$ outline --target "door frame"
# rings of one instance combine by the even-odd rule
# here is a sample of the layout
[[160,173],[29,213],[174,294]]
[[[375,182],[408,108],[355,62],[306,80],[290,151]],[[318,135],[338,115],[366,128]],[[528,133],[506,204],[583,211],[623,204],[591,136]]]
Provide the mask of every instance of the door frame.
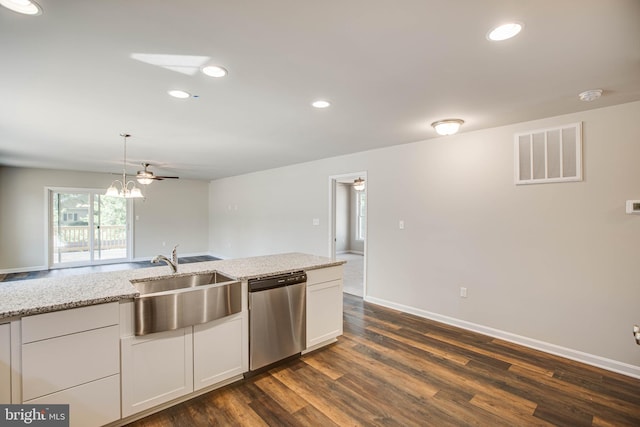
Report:
[[[65,263],[62,265],[53,265],[53,251],[52,226],[53,216],[53,193],[58,192],[75,193],[73,192],[86,193],[95,193],[102,194],[105,190],[101,188],[56,187],[44,187],[44,193],[45,205],[44,222],[45,245],[44,250],[44,264],[48,270],[72,267],[111,264],[121,262],[130,262],[133,260],[134,244],[133,233],[134,235],[134,206],[133,199],[127,199],[127,213],[126,217],[127,237],[127,257],[115,259],[84,262],[77,262]],[[90,224],[93,224],[93,215],[90,215]]]
[[328,253],[330,258],[336,260],[336,189],[338,181],[349,178],[355,179],[359,177],[365,179],[365,191],[367,207],[365,216],[366,218],[364,242],[363,248],[364,255],[363,262],[364,266],[363,277],[363,298],[367,298],[367,262],[369,217],[369,196],[368,191],[369,187],[369,183],[367,175],[367,171],[359,171],[335,175],[328,176],[329,188],[329,231],[329,244]]

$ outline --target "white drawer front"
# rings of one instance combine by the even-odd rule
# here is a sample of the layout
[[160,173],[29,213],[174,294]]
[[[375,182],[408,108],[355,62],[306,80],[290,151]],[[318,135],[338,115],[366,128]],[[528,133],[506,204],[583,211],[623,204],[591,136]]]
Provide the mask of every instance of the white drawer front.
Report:
[[119,375],[114,375],[109,377],[98,380],[25,402],[31,404],[69,404],[70,418],[70,427],[86,427],[101,426],[120,419],[120,379]]
[[31,343],[22,345],[23,401],[29,400],[68,388],[119,373],[119,327],[117,325],[108,327]]
[[343,265],[319,269],[311,270],[306,271],[307,276],[307,280],[308,286],[340,279],[342,279],[343,273]]
[[22,320],[22,343],[24,344],[35,341],[56,337],[118,324],[119,320],[119,304],[115,302],[113,303],[102,304],[23,317]]

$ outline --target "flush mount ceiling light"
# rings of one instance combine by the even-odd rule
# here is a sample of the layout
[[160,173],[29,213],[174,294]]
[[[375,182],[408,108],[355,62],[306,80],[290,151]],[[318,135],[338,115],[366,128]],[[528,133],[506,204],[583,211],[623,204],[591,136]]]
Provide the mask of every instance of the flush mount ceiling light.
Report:
[[447,119],[438,121],[432,123],[432,125],[438,134],[443,136],[448,135],[452,135],[458,132],[461,125],[464,124],[464,121],[460,119]]
[[121,133],[120,136],[122,136],[124,140],[123,171],[122,169],[122,180],[114,180],[104,195],[108,196],[127,198],[143,198],[141,190],[136,187],[134,181],[126,181],[126,148],[127,138],[132,135],[125,133]]
[[331,105],[330,102],[329,102],[325,100],[319,100],[315,101],[311,104],[313,107],[321,109],[329,107]]
[[181,99],[185,99],[190,97],[191,96],[188,92],[181,90],[169,90],[168,93],[170,96]]
[[515,36],[520,33],[524,25],[521,23],[514,22],[510,23],[507,23],[494,28],[487,34],[487,38],[492,41],[501,41],[509,39]]
[[600,98],[603,92],[602,89],[596,89],[594,90],[588,90],[581,93],[578,96],[580,100],[586,102],[590,102],[596,100]]
[[354,190],[359,191],[363,191],[365,187],[365,180],[359,177],[358,179],[354,180],[353,186]]
[[222,67],[214,65],[210,65],[203,68],[202,67],[202,72],[206,75],[212,77],[218,78],[226,76],[228,73],[226,69]]
[[29,15],[38,15],[42,14],[42,10],[40,6],[36,3],[32,1],[28,0],[0,0],[0,5],[18,13]]

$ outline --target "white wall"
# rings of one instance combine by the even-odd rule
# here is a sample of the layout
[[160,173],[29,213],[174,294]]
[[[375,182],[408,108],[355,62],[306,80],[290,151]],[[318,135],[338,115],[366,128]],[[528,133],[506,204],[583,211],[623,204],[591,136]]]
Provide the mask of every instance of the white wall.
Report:
[[[46,236],[45,231],[45,187],[106,188],[115,177],[107,174],[9,167],[0,166],[0,270],[10,271],[46,268],[45,259]],[[134,224],[135,236],[134,258],[148,258],[160,253],[168,254],[174,244],[180,243],[179,253],[208,253],[208,183],[203,181],[181,180],[166,180],[145,188],[146,201],[134,201],[134,213],[141,218]],[[164,240],[167,247],[161,247]]]
[[[640,321],[640,217],[624,214],[625,199],[640,199],[640,122],[640,102],[617,106],[350,155],[214,181],[210,186],[211,251],[227,258],[292,251],[328,255],[329,176],[357,170],[368,171],[367,299],[426,315],[499,332],[544,347],[585,360],[640,375],[640,349],[632,339],[631,326]],[[513,184],[513,133],[571,122],[584,121],[584,182],[519,186]],[[468,287],[468,299],[459,298],[459,287]],[[398,220],[405,220],[406,228],[399,231]],[[320,226],[312,226],[312,218],[320,218]]]

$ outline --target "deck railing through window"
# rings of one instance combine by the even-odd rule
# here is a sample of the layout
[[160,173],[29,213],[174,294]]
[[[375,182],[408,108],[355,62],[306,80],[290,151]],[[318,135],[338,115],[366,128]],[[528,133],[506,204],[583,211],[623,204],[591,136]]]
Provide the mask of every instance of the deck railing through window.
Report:
[[[59,252],[76,252],[89,251],[89,234],[90,230],[88,226],[61,226],[59,227],[54,227],[54,234],[56,238],[55,246]],[[126,248],[126,225],[111,225],[107,226],[103,225],[95,229],[95,233],[94,237],[95,241],[94,246],[102,250],[113,249],[122,249]]]

